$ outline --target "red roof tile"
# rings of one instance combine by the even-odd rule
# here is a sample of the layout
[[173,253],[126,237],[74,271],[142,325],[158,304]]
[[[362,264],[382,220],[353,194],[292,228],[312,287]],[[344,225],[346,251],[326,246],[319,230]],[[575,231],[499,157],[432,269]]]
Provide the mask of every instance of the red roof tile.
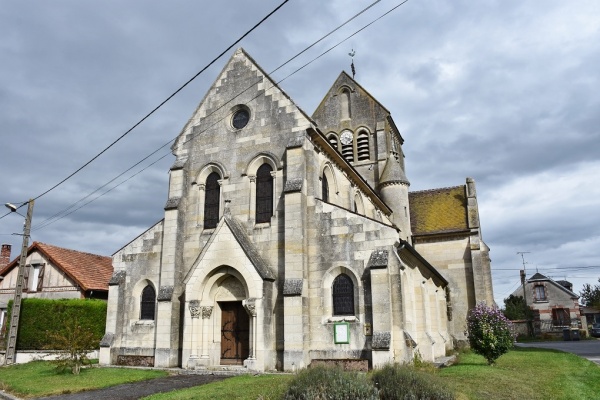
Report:
[[[108,290],[108,283],[113,273],[112,258],[59,247],[39,242],[35,242],[28,248],[28,254],[35,250],[37,250],[48,258],[57,268],[61,269],[85,291],[92,290]],[[18,264],[19,257],[17,257],[0,272],[0,276],[4,275]]]

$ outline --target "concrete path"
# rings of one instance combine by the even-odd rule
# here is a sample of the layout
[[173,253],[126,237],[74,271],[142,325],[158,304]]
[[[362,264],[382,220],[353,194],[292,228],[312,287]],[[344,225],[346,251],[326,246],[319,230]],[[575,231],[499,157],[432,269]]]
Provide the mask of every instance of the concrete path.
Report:
[[517,343],[517,347],[528,347],[543,348],[559,350],[575,354],[594,362],[600,365],[600,340],[594,340],[566,341],[539,342],[523,343]]
[[[134,400],[157,393],[167,392],[171,391],[200,385],[225,379],[232,375],[210,375],[182,374],[171,376],[115,386],[109,388],[62,395],[38,398],[40,400],[96,400],[100,399],[125,400]],[[15,397],[0,391],[0,398],[11,400],[19,400]]]

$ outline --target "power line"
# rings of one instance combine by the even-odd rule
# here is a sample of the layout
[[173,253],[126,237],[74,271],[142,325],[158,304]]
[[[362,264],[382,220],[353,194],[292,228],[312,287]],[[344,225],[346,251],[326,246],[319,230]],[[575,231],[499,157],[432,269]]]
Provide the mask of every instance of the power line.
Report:
[[[123,175],[171,143],[175,139],[171,139],[149,155],[145,157],[123,172],[83,198],[72,204],[65,209],[42,221],[39,225],[35,226],[33,230],[39,230],[69,215],[94,201],[98,198],[103,196],[114,189],[140,173],[151,165],[166,157],[167,153],[144,169],[95,198],[76,208],[77,204],[85,200]],[[338,46],[384,17],[408,1],[409,0],[405,0],[400,3],[363,27],[328,49],[275,83],[274,87],[287,79],[334,49]],[[353,20],[382,0],[377,0],[366,7],[334,29],[317,40],[270,72],[269,75],[274,73],[323,40]],[[208,115],[203,118],[207,119],[248,90],[253,87],[255,82],[215,109]],[[182,144],[189,142],[197,136],[224,119],[222,117],[203,130],[192,135],[186,140]],[[255,100],[255,97],[249,101]]]
[[[548,271],[559,271],[557,270],[573,271],[585,269],[591,269],[600,268],[600,266],[575,266],[573,267],[560,267],[548,268],[538,267],[539,270]],[[518,271],[522,269],[523,268],[493,268],[494,271]]]
[[[129,168],[89,194],[88,195],[48,218],[33,228],[33,230],[39,230],[54,222],[48,222],[53,219],[59,220],[66,216],[72,214],[68,211],[78,205],[81,201],[85,200],[109,184],[129,171],[172,142],[174,139],[170,139],[169,141],[162,145],[156,150],[148,156],[145,157]],[[289,63],[344,26],[368,10],[381,1],[382,0],[377,0],[372,3],[357,13],[337,27],[311,44],[301,51],[283,63],[274,70],[270,72],[270,75],[274,73]],[[211,112],[207,117],[211,116],[240,95],[252,87],[254,85],[250,85],[239,93]],[[77,207],[78,211],[81,207]],[[192,138],[196,136],[194,134]]]
[[62,180],[47,190],[35,197],[33,200],[36,200],[52,191],[78,173],[90,164],[127,135],[169,101],[207,69],[232,48],[236,45],[253,31],[290,0],[285,0],[264,17],[250,29],[223,51],[208,64],[197,73],[146,115],[129,129],[96,155],[72,173]]

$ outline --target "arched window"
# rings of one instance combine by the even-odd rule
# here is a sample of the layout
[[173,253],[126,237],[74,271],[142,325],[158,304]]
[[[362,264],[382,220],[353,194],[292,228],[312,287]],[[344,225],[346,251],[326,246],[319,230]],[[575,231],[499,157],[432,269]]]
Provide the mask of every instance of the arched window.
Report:
[[333,282],[333,315],[354,315],[354,286],[350,277],[345,274],[339,274]]
[[270,165],[265,163],[258,168],[256,176],[256,209],[255,222],[260,223],[269,222],[273,214],[273,178],[271,174],[272,168]]
[[217,226],[219,219],[220,195],[220,187],[219,182],[220,176],[216,172],[212,172],[206,179],[205,192],[204,217],[204,229],[211,229]]
[[350,117],[350,92],[347,88],[343,88],[340,94],[340,97],[341,119],[349,119]]
[[325,174],[326,173],[323,173],[322,178],[322,200],[325,202],[329,202],[329,187],[327,178]]
[[142,291],[140,307],[140,320],[155,320],[155,313],[156,295],[155,290],[149,283]]

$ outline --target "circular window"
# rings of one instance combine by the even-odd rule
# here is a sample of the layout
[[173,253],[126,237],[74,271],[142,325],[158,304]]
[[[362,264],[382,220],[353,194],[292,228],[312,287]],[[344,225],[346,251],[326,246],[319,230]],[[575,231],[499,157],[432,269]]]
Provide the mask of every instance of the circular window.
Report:
[[250,117],[249,111],[245,109],[239,109],[233,114],[232,121],[232,126],[236,129],[242,129],[248,124]]

